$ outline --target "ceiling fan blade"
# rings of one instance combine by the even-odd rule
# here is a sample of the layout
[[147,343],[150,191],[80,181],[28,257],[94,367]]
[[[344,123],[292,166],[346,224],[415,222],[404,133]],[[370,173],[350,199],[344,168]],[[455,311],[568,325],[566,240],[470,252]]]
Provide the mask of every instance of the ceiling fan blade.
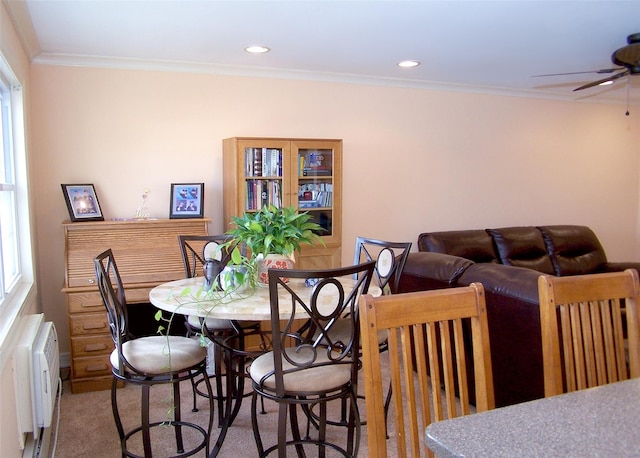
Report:
[[565,75],[588,74],[594,73],[599,74],[608,74],[623,69],[621,66],[620,68],[600,69],[601,70],[588,71],[574,72],[560,73],[548,74],[532,75],[532,77],[539,77],[560,76]]
[[609,81],[613,81],[622,77],[630,73],[628,69],[624,71],[616,74],[610,77],[595,81],[584,85],[574,89],[573,92],[578,91],[596,86]]

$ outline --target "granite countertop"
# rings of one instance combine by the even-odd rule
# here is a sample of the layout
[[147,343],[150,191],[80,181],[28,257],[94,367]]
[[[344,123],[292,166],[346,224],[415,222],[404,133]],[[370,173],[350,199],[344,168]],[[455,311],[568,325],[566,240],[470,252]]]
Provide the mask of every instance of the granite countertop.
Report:
[[440,457],[547,457],[551,456],[574,457],[600,456],[607,457],[640,456],[640,378],[537,400],[430,424],[426,430],[426,443]]

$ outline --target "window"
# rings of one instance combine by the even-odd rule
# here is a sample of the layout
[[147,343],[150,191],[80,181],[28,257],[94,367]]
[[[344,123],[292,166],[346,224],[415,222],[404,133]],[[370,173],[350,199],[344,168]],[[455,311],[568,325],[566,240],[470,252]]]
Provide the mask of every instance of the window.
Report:
[[31,254],[26,162],[23,102],[23,92],[19,82],[9,68],[5,60],[0,56],[0,226],[0,317],[4,318],[5,307],[6,303],[19,302],[18,297],[23,293],[25,288],[30,289],[33,281],[33,265]]
[[11,105],[10,91],[8,85],[0,78],[0,108],[1,112],[0,137],[2,148],[2,161],[0,161],[0,234],[1,238],[0,249],[0,273],[0,302],[14,287],[19,277],[18,243],[16,221],[16,198],[14,156],[12,136]]

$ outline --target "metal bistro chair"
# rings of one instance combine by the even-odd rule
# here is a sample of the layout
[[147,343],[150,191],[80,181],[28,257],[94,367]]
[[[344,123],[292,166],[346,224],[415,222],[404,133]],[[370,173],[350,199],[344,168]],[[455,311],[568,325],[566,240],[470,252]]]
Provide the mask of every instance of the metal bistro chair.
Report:
[[[476,411],[480,412],[495,408],[487,318],[483,286],[477,282],[466,287],[398,294],[378,297],[363,295],[359,304],[362,339],[363,368],[366,399],[368,449],[369,457],[387,457],[387,450],[395,441],[397,457],[407,456],[407,438],[411,456],[434,456],[424,445],[425,429],[430,423],[471,413],[467,370],[465,361],[472,358],[475,378]],[[383,401],[383,379],[387,374],[382,369],[378,342],[380,330],[388,334],[389,350],[389,374],[393,389],[393,403],[395,414],[395,433],[387,440],[385,405]],[[470,331],[472,335],[472,355],[467,355],[463,335],[466,321],[470,321]]]
[[[185,316],[185,324],[188,337],[205,333],[218,348],[214,350],[214,367],[216,390],[216,400],[218,400],[218,426],[221,426],[225,417],[223,401],[229,401],[243,394],[244,386],[245,346],[245,336],[260,334],[260,321],[246,321],[234,322],[229,320],[210,318],[200,318],[196,316]],[[179,235],[178,239],[186,277],[191,278],[202,275],[206,261],[213,261],[216,266],[213,273],[214,277],[226,266],[236,245],[221,246],[233,240],[227,235]],[[227,355],[225,362],[225,373],[234,373],[240,377],[231,377],[227,379],[227,391],[232,393],[231,397],[223,394],[222,385],[222,353]],[[198,388],[198,381],[194,385],[194,409],[196,409],[196,394],[204,395]],[[240,406],[237,402],[233,410],[230,414],[230,423],[238,412]],[[231,340],[238,348],[230,348],[227,343]]]
[[[356,241],[354,259],[354,265],[370,261],[376,261],[372,283],[378,286],[381,290],[383,295],[396,294],[401,276],[413,242],[392,242],[357,236]],[[349,319],[335,324],[331,332],[335,339],[339,339],[349,328]],[[386,351],[388,347],[386,333],[381,331],[379,343],[380,352]],[[386,394],[385,407],[385,416],[391,399],[391,386],[390,384]],[[343,417],[337,424],[344,424],[345,419]],[[366,420],[361,420],[362,425],[366,425]],[[361,394],[357,396],[361,399],[365,397]],[[311,417],[315,420],[315,415]]]
[[[354,264],[374,260],[376,261],[376,267],[374,273],[374,279],[382,291],[382,295],[396,294],[398,291],[398,285],[413,242],[394,242],[379,240],[358,236],[356,240],[356,244],[354,260]],[[379,347],[381,353],[388,349],[388,344],[385,332],[379,333]],[[389,384],[385,402],[385,416],[387,416],[389,406],[391,398],[391,392],[392,388]]]
[[[640,376],[640,346],[638,309],[640,298],[640,288],[637,270],[629,269],[623,272],[607,273],[560,277],[544,276],[539,277],[540,315],[543,349],[545,397],[602,385]],[[628,343],[625,350],[625,337]]]
[[[357,402],[357,388],[359,333],[356,321],[357,302],[360,295],[367,292],[373,275],[375,261],[354,266],[320,271],[275,269],[269,269],[269,282],[271,307],[272,344],[273,350],[255,359],[249,368],[254,390],[252,401],[252,424],[259,454],[263,457],[276,450],[281,458],[287,455],[287,447],[293,446],[300,456],[310,447],[318,449],[314,454],[323,458],[328,448],[344,456],[357,456],[360,438],[360,423]],[[260,434],[257,415],[257,397],[269,399],[278,404],[278,443],[265,450]],[[349,410],[345,445],[341,447],[336,436],[345,436],[345,427],[339,427],[333,443],[327,433],[327,405],[335,400],[340,407],[342,398],[348,400]],[[319,405],[318,436],[301,436],[296,407],[301,406],[307,419],[312,405]],[[330,334],[331,327],[346,314],[350,316],[351,330],[348,336],[335,341]],[[292,285],[312,279],[316,286],[309,286],[309,300],[294,291]],[[290,420],[291,437],[287,437],[287,412]],[[308,317],[306,323],[298,329],[296,321]],[[280,312],[283,307],[291,308],[286,317]],[[353,275],[360,273],[359,278],[354,280]]]
[[[128,447],[128,440],[141,433],[144,457],[152,457],[151,428],[160,427],[156,431],[161,431],[169,424],[175,431],[177,457],[190,456],[203,449],[209,455],[209,445],[213,421],[213,396],[210,383],[206,372],[206,349],[195,340],[180,336],[166,336],[158,335],[135,338],[128,332],[127,305],[122,282],[112,251],[108,249],[93,259],[99,288],[107,313],[108,321],[115,348],[110,357],[113,376],[111,392],[112,411],[120,439],[122,457],[140,457]],[[198,424],[182,421],[180,402],[180,382],[203,376],[209,397],[209,407],[210,411],[207,430]],[[119,414],[117,399],[117,387],[118,381],[141,386],[142,392],[140,425],[126,432]],[[173,418],[163,418],[155,422],[151,422],[149,409],[150,388],[156,385],[170,385],[172,389],[172,403]],[[202,435],[202,441],[185,452],[182,428],[194,430]]]

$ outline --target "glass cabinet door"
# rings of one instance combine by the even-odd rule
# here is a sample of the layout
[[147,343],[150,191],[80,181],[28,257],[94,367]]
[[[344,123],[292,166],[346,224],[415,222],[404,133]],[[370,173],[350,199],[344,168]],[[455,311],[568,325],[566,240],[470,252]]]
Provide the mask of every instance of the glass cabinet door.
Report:
[[293,196],[300,212],[307,211],[312,217],[312,221],[317,223],[323,228],[318,234],[327,237],[334,236],[335,211],[334,190],[335,182],[336,160],[339,152],[334,150],[331,144],[307,146],[301,143],[291,148],[296,155],[296,165],[297,197]]
[[244,179],[245,191],[245,200],[244,211],[253,211],[261,209],[264,205],[272,205],[276,207],[283,207],[283,171],[284,165],[283,148],[271,147],[260,147],[246,146],[244,150],[245,180]]

